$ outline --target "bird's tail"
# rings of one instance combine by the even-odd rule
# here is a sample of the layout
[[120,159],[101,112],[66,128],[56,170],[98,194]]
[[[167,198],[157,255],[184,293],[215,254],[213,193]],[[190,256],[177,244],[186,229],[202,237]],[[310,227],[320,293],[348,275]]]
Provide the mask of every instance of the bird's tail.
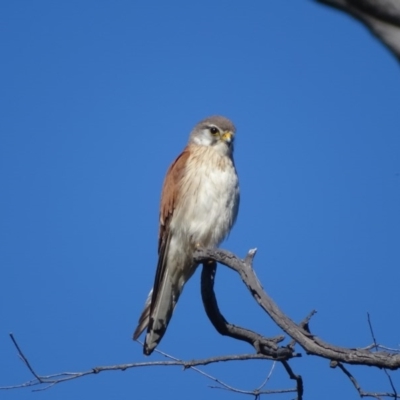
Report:
[[150,355],[161,340],[166,330],[176,304],[183,288],[176,285],[176,280],[174,284],[167,268],[165,274],[156,294],[152,297],[148,323],[148,327],[144,345],[144,354]]
[[148,327],[149,321],[150,312],[153,289],[151,289],[145,303],[145,306],[141,315],[138,322],[138,325],[134,332],[133,337],[134,340],[137,340],[144,330]]
[[174,308],[183,288],[180,288],[172,284],[168,271],[166,270],[161,284],[158,288],[157,292],[153,295],[153,288],[150,292],[146,301],[144,309],[139,319],[139,322],[133,336],[135,341],[147,327],[147,332],[144,345],[144,354],[149,355],[151,354],[162,338],[166,330]]

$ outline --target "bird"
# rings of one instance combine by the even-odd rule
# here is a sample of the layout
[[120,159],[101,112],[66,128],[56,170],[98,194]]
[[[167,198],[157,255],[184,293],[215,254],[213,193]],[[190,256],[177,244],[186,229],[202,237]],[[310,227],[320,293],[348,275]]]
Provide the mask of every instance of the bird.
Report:
[[143,331],[147,328],[143,349],[144,355],[150,355],[159,343],[165,333],[174,309],[185,284],[195,272],[197,265],[192,259],[196,248],[215,248],[227,237],[237,218],[240,199],[239,182],[233,158],[234,141],[236,132],[235,126],[228,118],[221,116],[211,116],[200,121],[191,131],[188,143],[182,152],[170,166],[165,177],[161,196],[159,220],[158,261],[153,287],[148,295],[145,305],[132,339],[137,340]]

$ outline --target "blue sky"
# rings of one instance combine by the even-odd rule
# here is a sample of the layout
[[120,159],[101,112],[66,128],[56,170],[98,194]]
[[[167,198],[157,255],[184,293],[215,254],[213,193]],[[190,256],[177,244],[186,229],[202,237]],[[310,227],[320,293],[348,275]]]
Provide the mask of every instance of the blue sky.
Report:
[[[310,325],[313,332],[328,342],[349,347],[366,346],[372,342],[367,323],[367,311],[371,316],[378,342],[391,347],[399,347],[398,313],[400,270],[400,139],[399,130],[400,78],[398,61],[360,24],[343,14],[310,1],[206,1],[198,2],[127,1],[3,2],[0,7],[1,84],[0,153],[1,216],[0,237],[0,350],[1,386],[21,383],[32,378],[16,354],[7,333],[13,332],[38,374],[85,370],[93,366],[162,359],[157,353],[147,359],[131,336],[154,277],[157,255],[158,205],[162,181],[168,166],[184,147],[192,126],[208,115],[221,114],[231,118],[238,127],[235,158],[241,185],[241,206],[237,223],[224,247],[243,257],[250,248],[258,247],[254,268],[265,289],[292,319],[299,321],[313,309],[319,310]],[[194,372],[173,368],[145,368],[83,378],[34,395],[28,389],[1,393],[5,399],[137,398],[226,399],[239,395],[207,387],[213,383]],[[178,358],[191,359],[253,351],[248,345],[217,335],[205,316],[199,293],[199,272],[185,288],[160,349]],[[219,267],[215,290],[226,319],[270,337],[281,332],[262,312],[234,273]],[[291,363],[295,372],[304,376],[306,399],[359,398],[341,371],[330,369],[328,361],[305,356]],[[253,389],[261,383],[272,366],[267,361],[217,365],[203,369],[239,389]],[[383,372],[355,366],[351,369],[365,390],[391,391]],[[278,364],[266,389],[294,387]],[[392,375],[400,391],[399,374]],[[291,400],[292,394],[276,397]]]

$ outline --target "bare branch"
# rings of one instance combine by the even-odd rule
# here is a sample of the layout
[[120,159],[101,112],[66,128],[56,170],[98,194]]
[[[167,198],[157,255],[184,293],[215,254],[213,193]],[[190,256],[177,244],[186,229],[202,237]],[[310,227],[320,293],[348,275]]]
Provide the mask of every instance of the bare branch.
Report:
[[9,335],[14,345],[17,349],[19,356],[30,371],[35,377],[41,383],[40,378],[35,372],[31,366],[29,362],[21,350],[19,346],[14,337],[13,333],[11,332]]
[[378,349],[378,345],[375,337],[372,325],[370,315],[371,314],[367,313],[367,318],[370,331],[373,341],[374,345],[374,346],[377,350]]
[[192,368],[196,366],[205,365],[221,362],[232,361],[255,360],[269,360],[272,358],[259,354],[248,354],[220,356],[197,360],[185,361],[181,360],[165,361],[139,362],[105,366],[97,366],[86,371],[76,372],[63,372],[50,375],[40,375],[35,371],[22,351],[14,336],[10,334],[11,339],[18,352],[18,356],[22,359],[27,367],[35,378],[35,379],[16,385],[0,387],[0,390],[8,390],[27,387],[42,386],[38,389],[33,389],[36,391],[45,390],[57,384],[69,381],[86,376],[100,373],[106,371],[124,371],[128,369],[142,367],[169,366],[179,366],[185,369]]
[[[378,349],[378,345],[376,339],[373,329],[371,318],[369,313],[367,313],[368,324],[374,344],[375,349]],[[395,388],[391,377],[389,373],[386,369],[383,369],[383,370],[387,377],[390,385],[396,398],[397,398],[397,392]]]
[[349,378],[355,388],[361,397],[369,397],[377,399],[380,399],[384,397],[395,398],[399,398],[396,393],[387,393],[381,392],[383,393],[373,392],[367,392],[362,389],[357,381],[351,373],[346,369],[342,363],[338,362],[333,362],[332,361],[331,366],[333,368],[337,367],[343,371],[345,375]]
[[[245,341],[252,345],[256,349],[257,353],[261,353],[280,361],[281,361],[290,378],[296,381],[297,400],[302,400],[303,392],[303,385],[302,376],[294,374],[287,360],[298,355],[292,350],[295,344],[277,348],[277,343],[283,340],[283,337],[268,339],[263,337],[257,333],[228,323],[221,313],[218,306],[214,290],[214,283],[217,265],[215,261],[203,261],[203,268],[201,278],[201,290],[203,302],[207,315],[215,328],[221,334]],[[245,260],[250,265],[256,252],[251,250]],[[314,311],[302,322],[302,327],[308,327],[308,323]],[[262,393],[257,391],[257,397]]]
[[[266,383],[270,377],[273,369],[272,367],[270,373],[265,381],[257,388],[253,390],[245,390],[236,388],[209,374],[193,366],[188,367],[195,371],[213,381],[217,383],[222,386],[210,386],[210,388],[217,389],[222,389],[231,391],[236,393],[243,394],[251,395],[257,397],[263,394],[278,394],[285,393],[296,392],[296,389],[287,389],[265,390],[260,390]],[[183,361],[164,352],[157,349],[155,349],[155,353],[156,352],[166,357],[175,361],[183,362]]]
[[304,391],[303,381],[301,376],[299,375],[294,374],[292,370],[287,361],[282,361],[282,363],[289,376],[289,378],[296,381],[298,397],[297,396],[297,400],[302,400]]
[[386,352],[373,352],[360,348],[353,349],[336,346],[323,341],[303,328],[296,324],[282,312],[272,299],[264,291],[252,268],[252,260],[255,254],[255,250],[250,250],[248,255],[243,261],[232,253],[221,249],[198,249],[195,254],[194,260],[199,263],[203,263],[212,260],[220,263],[230,268],[239,273],[243,281],[252,295],[258,303],[267,313],[277,325],[293,339],[309,354],[316,355],[327,359],[345,363],[372,366],[394,370],[400,368],[400,355]]
[[[326,343],[310,332],[309,322],[315,311],[311,312],[301,323],[297,324],[284,314],[270,297],[266,294],[254,272],[252,264],[256,251],[251,249],[243,261],[228,251],[217,249],[200,249],[195,252],[194,262],[203,263],[202,282],[202,295],[206,311],[212,323],[221,334],[228,335],[240,340],[246,341],[256,349],[257,354],[249,354],[222,356],[190,361],[179,360],[160,351],[157,351],[170,359],[166,361],[140,362],[95,367],[86,371],[74,372],[65,372],[49,375],[42,375],[38,374],[22,351],[13,334],[10,337],[20,357],[33,376],[32,380],[17,385],[0,387],[0,391],[26,387],[38,387],[34,391],[45,390],[57,384],[89,375],[97,374],[104,371],[124,371],[128,369],[139,367],[170,366],[179,366],[185,369],[190,368],[218,384],[217,388],[254,396],[257,400],[261,394],[297,392],[297,400],[302,400],[304,390],[302,377],[293,372],[288,362],[290,358],[300,356],[294,352],[294,347],[297,343],[309,354],[318,356],[330,360],[332,368],[339,367],[351,381],[361,397],[372,397],[378,399],[385,397],[399,398],[392,381],[386,370],[393,393],[379,393],[363,391],[354,377],[343,364],[363,365],[394,370],[400,368],[400,357],[399,350],[382,346],[377,343],[369,314],[368,321],[373,341],[372,345],[362,348],[345,348]],[[267,338],[255,332],[233,325],[226,321],[219,309],[213,288],[216,270],[216,261],[227,266],[240,274],[243,281],[254,298],[272,319],[292,340],[287,346],[277,346],[284,338],[280,336],[276,338]],[[265,360],[280,361],[283,365],[290,378],[296,381],[296,389],[270,390],[261,390],[270,377],[271,371],[265,380],[258,388],[251,390],[244,390],[236,388],[201,370],[197,366],[227,361],[257,360]],[[378,351],[383,349],[387,351]]]
[[272,364],[271,368],[267,376],[263,382],[260,385],[257,389],[259,391],[265,386],[270,379],[274,370],[276,365],[276,361],[275,360]]
[[400,4],[398,0],[316,0],[317,2],[325,4],[346,12],[366,25],[375,36],[385,44],[390,51],[400,60]]
[[[316,310],[312,310],[309,314],[299,325],[299,327],[305,330],[306,332],[311,333],[309,327],[309,323],[312,317],[313,316],[315,315],[317,311]],[[289,347],[294,347],[296,343],[296,342],[293,338],[289,345]]]

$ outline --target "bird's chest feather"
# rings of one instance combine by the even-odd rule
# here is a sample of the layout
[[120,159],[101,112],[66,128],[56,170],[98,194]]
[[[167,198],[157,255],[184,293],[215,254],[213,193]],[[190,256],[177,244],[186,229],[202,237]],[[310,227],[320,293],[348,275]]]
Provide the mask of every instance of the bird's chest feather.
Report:
[[229,232],[236,218],[239,198],[238,178],[232,160],[227,156],[222,156],[210,151],[205,156],[199,157],[194,156],[188,163],[186,173],[181,185],[181,207],[175,220],[176,226],[191,243],[198,243],[204,246],[217,246]]

